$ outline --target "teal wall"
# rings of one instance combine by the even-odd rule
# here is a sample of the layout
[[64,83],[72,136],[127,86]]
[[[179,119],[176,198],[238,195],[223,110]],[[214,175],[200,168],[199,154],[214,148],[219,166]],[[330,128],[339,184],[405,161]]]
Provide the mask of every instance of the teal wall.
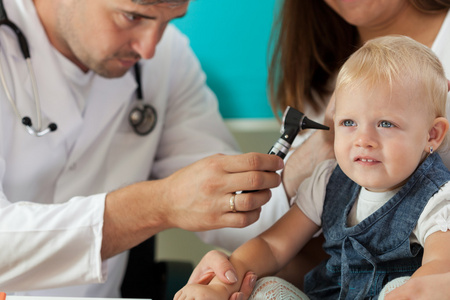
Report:
[[172,22],[190,38],[192,48],[198,57],[207,76],[207,83],[216,94],[219,100],[219,108],[224,118],[269,118],[273,116],[267,96],[267,84],[268,46],[274,14],[275,0],[192,0],[187,15],[183,18]]

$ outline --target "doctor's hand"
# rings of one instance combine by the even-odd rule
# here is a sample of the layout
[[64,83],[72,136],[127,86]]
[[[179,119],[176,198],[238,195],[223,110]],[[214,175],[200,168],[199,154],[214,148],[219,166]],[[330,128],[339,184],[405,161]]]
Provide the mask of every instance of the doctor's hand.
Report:
[[[236,272],[233,266],[226,255],[219,251],[209,251],[202,259],[194,270],[187,284],[197,283],[198,284],[207,284],[215,277],[216,277],[225,284],[233,284],[237,281]],[[250,296],[256,283],[257,277],[254,273],[248,272],[244,278],[239,292],[232,294],[229,300],[247,300]]]
[[[281,180],[280,176],[275,172],[283,167],[283,161],[278,156],[256,153],[237,155],[216,155],[208,157],[178,171],[164,180],[167,187],[162,199],[166,207],[161,213],[166,218],[165,223],[169,226],[194,231],[201,231],[227,227],[245,227],[255,222],[259,217],[262,205],[268,202],[271,196],[270,188],[274,188],[280,184]],[[235,194],[236,191],[254,191],[249,193]]]
[[[180,228],[192,231],[201,231],[227,227],[245,227],[255,222],[259,217],[261,210],[261,206],[268,202],[271,196],[270,188],[278,186],[281,181],[280,175],[275,172],[283,167],[283,160],[277,156],[257,153],[250,153],[238,155],[214,155],[198,161],[178,171],[164,179],[140,182],[122,188],[106,194],[101,253],[102,259],[107,259],[138,244],[161,231],[171,228]],[[253,191],[236,195],[235,191],[244,191]]]

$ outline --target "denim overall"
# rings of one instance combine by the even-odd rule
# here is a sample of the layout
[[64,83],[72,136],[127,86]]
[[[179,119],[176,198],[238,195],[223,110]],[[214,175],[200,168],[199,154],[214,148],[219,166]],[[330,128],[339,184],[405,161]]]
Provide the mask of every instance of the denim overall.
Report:
[[444,165],[439,155],[436,153],[429,156],[418,168],[403,187],[386,203],[379,209],[360,223],[352,227],[347,227],[347,217],[359,193],[361,187],[348,178],[337,165],[327,186],[322,218],[322,226],[325,238],[324,249],[331,257],[305,276],[305,293],[312,299],[376,299],[382,288],[386,283],[398,277],[411,275],[420,267],[423,254],[423,248],[417,244],[410,245],[410,236],[422,212],[428,201],[450,178],[450,173]]

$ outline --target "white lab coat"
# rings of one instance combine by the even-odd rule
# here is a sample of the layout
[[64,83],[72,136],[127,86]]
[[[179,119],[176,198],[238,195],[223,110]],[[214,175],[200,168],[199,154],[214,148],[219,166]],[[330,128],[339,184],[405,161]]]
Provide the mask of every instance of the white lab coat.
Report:
[[[154,131],[145,137],[136,135],[128,123],[128,113],[136,104],[135,93],[136,85],[132,71],[117,79],[106,79],[91,73],[85,74],[52,48],[38,19],[31,0],[4,0],[9,18],[20,27],[28,39],[40,97],[44,127],[51,122],[56,122],[58,130],[40,138],[29,135],[7,100],[4,89],[0,87],[0,291],[34,290],[60,286],[103,282],[108,274],[107,284],[86,285],[48,291],[19,293],[17,294],[105,297],[117,297],[127,255],[123,254],[103,264],[100,258],[105,193],[137,181],[145,180],[149,177],[161,178],[211,153],[234,153],[237,146],[221,120],[215,97],[205,84],[205,77],[185,38],[172,25],[168,27],[153,59],[142,63],[142,81],[145,101],[152,104],[158,113],[158,120]],[[29,75],[15,35],[3,25],[0,31],[0,59],[9,89],[21,114],[30,116],[35,125],[37,119]],[[87,89],[82,94],[75,88],[78,83]]]

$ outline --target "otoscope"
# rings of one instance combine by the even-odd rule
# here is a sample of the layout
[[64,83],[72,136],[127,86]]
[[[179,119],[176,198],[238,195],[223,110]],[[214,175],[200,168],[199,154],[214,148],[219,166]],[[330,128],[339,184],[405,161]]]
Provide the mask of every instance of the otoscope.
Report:
[[[280,131],[282,135],[269,150],[268,154],[276,155],[284,159],[288,152],[295,138],[300,131],[306,129],[314,129],[329,130],[329,127],[315,122],[309,119],[301,112],[289,106],[285,110],[283,115],[282,122],[281,130]],[[242,191],[242,193],[256,192],[251,190],[249,191]]]
[[295,138],[300,131],[306,129],[314,129],[329,130],[329,127],[315,122],[309,119],[301,112],[289,106],[288,106],[285,111],[283,115],[282,122],[282,126],[280,131],[282,135],[272,147],[268,153],[276,155],[284,159],[288,152]]

